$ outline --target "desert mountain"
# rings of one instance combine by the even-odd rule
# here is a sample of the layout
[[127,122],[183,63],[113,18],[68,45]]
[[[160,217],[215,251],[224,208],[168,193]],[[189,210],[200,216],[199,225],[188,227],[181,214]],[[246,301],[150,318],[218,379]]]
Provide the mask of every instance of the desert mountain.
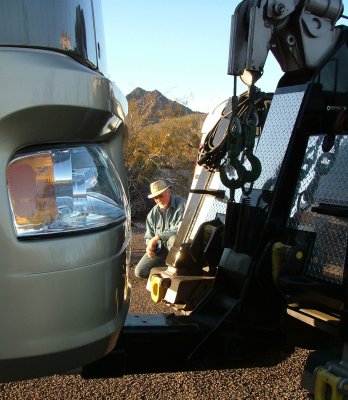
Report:
[[126,96],[128,101],[130,114],[140,119],[141,125],[145,125],[154,124],[164,119],[181,117],[194,114],[203,114],[193,111],[184,105],[169,99],[157,90],[151,91],[147,91],[138,87]]
[[144,217],[152,204],[147,198],[149,182],[158,179],[165,179],[172,184],[174,192],[187,196],[191,183],[198,148],[201,136],[201,129],[205,114],[193,111],[184,105],[167,98],[157,90],[147,91],[141,88],[137,88],[127,95],[129,110],[127,121],[129,135],[126,148],[126,162],[133,216]]

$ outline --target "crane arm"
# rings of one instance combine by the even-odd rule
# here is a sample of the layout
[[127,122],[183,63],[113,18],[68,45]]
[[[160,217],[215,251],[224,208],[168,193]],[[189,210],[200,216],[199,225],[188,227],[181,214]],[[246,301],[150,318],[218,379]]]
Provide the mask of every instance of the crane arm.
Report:
[[244,0],[237,7],[232,17],[228,71],[229,75],[242,76],[245,70],[251,72],[253,77],[253,83],[262,75],[264,66],[269,50],[271,50],[284,72],[316,68],[325,57],[335,46],[338,41],[341,31],[341,27],[336,27],[336,23],[343,13],[343,7],[342,0]]

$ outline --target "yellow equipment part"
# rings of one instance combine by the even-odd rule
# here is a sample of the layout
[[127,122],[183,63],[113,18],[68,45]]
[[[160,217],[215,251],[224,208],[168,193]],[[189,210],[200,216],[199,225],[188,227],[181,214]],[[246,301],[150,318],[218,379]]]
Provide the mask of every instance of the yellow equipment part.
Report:
[[275,282],[280,272],[283,262],[291,248],[291,246],[286,245],[281,242],[277,242],[273,244],[272,249],[272,275],[274,282]]
[[[344,400],[344,397],[342,393],[340,393],[339,388],[340,381],[342,380],[342,377],[336,376],[329,372],[326,368],[322,367],[318,367],[316,371],[315,387],[314,400]],[[330,392],[331,396],[328,398],[328,385],[330,388]]]
[[150,291],[152,300],[155,302],[159,302],[163,300],[165,296],[168,286],[168,278],[162,278],[161,276],[157,275],[153,275],[151,278],[151,287]]

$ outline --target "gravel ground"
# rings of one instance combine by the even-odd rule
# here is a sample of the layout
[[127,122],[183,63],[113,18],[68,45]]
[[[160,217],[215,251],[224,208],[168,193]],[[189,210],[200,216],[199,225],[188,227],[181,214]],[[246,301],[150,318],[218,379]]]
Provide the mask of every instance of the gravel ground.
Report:
[[[104,399],[159,400],[187,400],[191,399],[202,400],[216,399],[223,400],[257,400],[276,400],[289,399],[294,400],[309,399],[308,393],[300,387],[302,369],[309,351],[298,347],[292,355],[275,366],[188,372],[155,374],[131,375],[120,378],[84,380],[78,375],[61,376],[57,375],[49,377],[5,384],[0,384],[0,399]],[[145,281],[135,279],[133,267],[130,272],[132,286],[132,296],[130,312],[135,313],[153,313],[170,311],[166,305],[153,303],[150,299],[149,293],[145,289]],[[132,263],[136,262],[144,252],[143,229],[142,224],[135,224],[133,230],[133,250]]]

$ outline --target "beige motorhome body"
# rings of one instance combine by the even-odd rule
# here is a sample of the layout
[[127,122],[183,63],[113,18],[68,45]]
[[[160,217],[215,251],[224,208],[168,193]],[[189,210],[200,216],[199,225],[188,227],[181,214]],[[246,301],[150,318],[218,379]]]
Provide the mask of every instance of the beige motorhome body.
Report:
[[123,158],[123,146],[125,131],[123,122],[127,109],[126,101],[119,91],[100,71],[105,65],[100,6],[99,1],[37,0],[29,2],[18,0],[9,2],[0,0],[0,139],[0,257],[0,382],[44,375],[80,367],[101,357],[113,348],[126,317],[129,301],[127,274],[127,249],[130,238],[129,208]]

